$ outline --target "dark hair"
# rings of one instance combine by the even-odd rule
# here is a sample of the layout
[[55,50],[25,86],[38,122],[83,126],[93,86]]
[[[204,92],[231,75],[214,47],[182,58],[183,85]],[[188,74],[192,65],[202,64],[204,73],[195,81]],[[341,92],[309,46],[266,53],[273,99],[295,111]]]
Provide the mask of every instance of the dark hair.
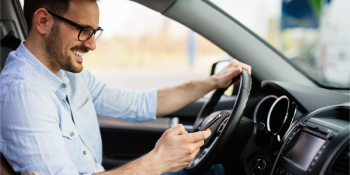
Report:
[[[33,17],[35,12],[36,11],[41,8],[44,8],[53,12],[57,14],[62,16],[67,12],[69,4],[69,0],[24,0],[24,16],[27,24],[28,30],[29,31],[31,30]],[[59,21],[54,18],[55,22],[57,21]]]

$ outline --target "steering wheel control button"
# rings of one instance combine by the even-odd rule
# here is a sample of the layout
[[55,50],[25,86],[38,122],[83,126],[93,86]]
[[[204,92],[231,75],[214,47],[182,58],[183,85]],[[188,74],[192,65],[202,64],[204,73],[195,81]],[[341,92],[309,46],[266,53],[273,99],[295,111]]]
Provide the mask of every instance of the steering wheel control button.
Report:
[[74,136],[74,132],[71,132],[70,135],[72,138]]
[[226,125],[228,121],[229,117],[226,117],[222,123],[220,125],[217,130],[217,134],[220,134],[222,132]]
[[206,153],[205,149],[198,157],[198,159],[201,159]]

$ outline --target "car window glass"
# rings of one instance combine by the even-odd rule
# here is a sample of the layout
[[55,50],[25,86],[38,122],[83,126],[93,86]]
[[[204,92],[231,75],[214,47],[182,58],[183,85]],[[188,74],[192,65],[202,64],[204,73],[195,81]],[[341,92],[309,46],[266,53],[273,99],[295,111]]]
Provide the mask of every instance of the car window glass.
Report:
[[[215,45],[203,37],[187,27],[148,8],[131,1],[123,0],[104,0],[98,2],[100,10],[100,19],[99,24],[104,30],[102,35],[97,41],[97,47],[95,51],[91,51],[84,56],[84,68],[92,72],[98,78],[115,86],[138,90],[153,88],[164,88],[195,80],[209,77],[212,64],[220,60],[232,59],[231,57]],[[231,95],[232,88],[224,94]],[[23,0],[20,1],[23,7]]]
[[350,1],[338,0],[311,0],[307,1],[279,0],[270,0],[266,1],[256,0],[211,0],[209,1],[240,22],[262,38],[286,56],[288,61],[317,83],[326,87],[341,88],[350,88],[350,33]]
[[0,63],[0,72],[1,72],[5,65],[7,56],[9,55],[9,53],[17,48],[21,40],[19,38],[18,32],[15,24],[14,21],[8,20],[1,20],[0,23],[0,37],[1,43],[0,47],[1,49],[0,54],[1,52]]

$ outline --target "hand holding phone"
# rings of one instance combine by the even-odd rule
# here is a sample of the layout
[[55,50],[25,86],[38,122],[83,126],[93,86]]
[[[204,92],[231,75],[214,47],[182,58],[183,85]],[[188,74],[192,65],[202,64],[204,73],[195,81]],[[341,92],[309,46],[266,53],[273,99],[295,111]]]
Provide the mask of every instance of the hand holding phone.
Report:
[[209,121],[206,125],[199,130],[199,131],[203,131],[207,129],[208,128],[213,124],[223,115],[223,111],[221,112],[216,116]]

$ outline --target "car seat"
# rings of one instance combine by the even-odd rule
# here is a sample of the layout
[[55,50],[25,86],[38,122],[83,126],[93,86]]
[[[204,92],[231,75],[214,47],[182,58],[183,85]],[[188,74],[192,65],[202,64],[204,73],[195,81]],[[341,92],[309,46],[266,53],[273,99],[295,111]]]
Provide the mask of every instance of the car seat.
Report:
[[19,175],[19,173],[14,172],[14,171],[6,159],[2,154],[0,151],[1,156],[0,161],[0,174],[3,175]]

